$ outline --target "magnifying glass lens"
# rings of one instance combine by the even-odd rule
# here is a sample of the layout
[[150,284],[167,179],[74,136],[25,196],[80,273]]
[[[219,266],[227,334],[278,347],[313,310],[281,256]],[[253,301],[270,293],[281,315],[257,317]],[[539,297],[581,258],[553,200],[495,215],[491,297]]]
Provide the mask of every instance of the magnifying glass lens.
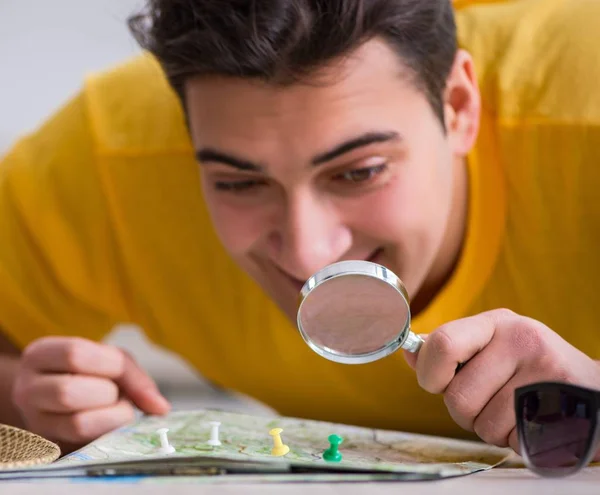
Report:
[[406,291],[400,280],[392,272],[377,264],[361,261],[347,261],[330,265],[311,277],[303,287],[301,295],[302,299],[298,312],[298,327],[304,339],[313,350],[331,360],[344,363],[366,363],[386,356],[402,346],[412,351],[417,350],[421,339],[415,338],[410,329],[410,310]]
[[386,347],[398,338],[398,334],[408,317],[407,306],[398,303],[399,296],[393,288],[383,281],[358,275],[348,275],[343,277],[333,278],[315,288],[305,303],[300,318],[301,324],[307,337],[316,345],[338,354],[347,354],[351,355],[372,353]]

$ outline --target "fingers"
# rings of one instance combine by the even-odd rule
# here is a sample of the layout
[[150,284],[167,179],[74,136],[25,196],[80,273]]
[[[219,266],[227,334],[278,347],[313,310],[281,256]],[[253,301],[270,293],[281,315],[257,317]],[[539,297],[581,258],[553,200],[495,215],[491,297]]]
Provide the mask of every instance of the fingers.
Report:
[[166,414],[171,406],[160,393],[154,381],[123,351],[115,347],[78,338],[48,337],[34,342],[24,350],[20,368],[13,386],[13,400],[30,430],[47,437],[76,447],[133,420],[134,410],[132,402],[144,412],[151,414]]
[[521,455],[521,451],[520,446],[517,429],[516,424],[515,426],[511,431],[508,437],[508,441],[509,445],[517,454]]
[[[418,359],[419,353],[417,352],[410,352],[406,350],[403,350],[404,355],[405,359],[408,364],[413,370],[416,369],[416,364]],[[419,337],[420,337],[424,340],[426,340],[428,336],[427,334],[420,334]]]
[[444,392],[453,378],[458,364],[467,362],[490,343],[495,333],[498,317],[493,311],[475,316],[454,321],[441,327],[429,335],[419,352],[416,364],[416,369],[418,382],[422,388],[431,393],[440,393]]
[[123,373],[116,379],[116,383],[125,395],[134,402],[135,405],[147,414],[162,415],[168,413],[170,409],[170,404],[160,393],[154,381],[128,354],[124,353],[124,360]]
[[518,448],[516,437],[511,438],[511,434],[516,435],[513,431],[516,427],[516,418],[514,402],[514,393],[515,389],[522,386],[537,381],[535,375],[525,374],[516,375],[494,394],[473,422],[473,431],[483,440],[488,443],[502,447],[510,446],[514,448]]
[[47,374],[37,376],[23,392],[28,398],[30,406],[45,412],[66,413],[89,409],[95,409],[114,405],[119,399],[119,389],[113,381],[96,377],[80,375],[65,375]]
[[124,368],[124,356],[121,350],[115,347],[78,338],[56,337],[47,337],[35,341],[27,347],[23,353],[22,362],[24,368],[34,370],[38,372],[65,373],[81,374],[105,377],[114,379],[122,375]]
[[[508,310],[495,310],[446,324],[429,335],[416,357],[407,355],[408,364],[415,368],[419,384],[430,393],[442,393],[450,415],[463,428],[474,431],[485,442],[503,447],[510,445],[515,451],[519,451],[514,404],[514,390],[526,384],[544,381],[587,384],[597,383],[600,372],[599,364],[569,344],[542,323],[533,319],[520,316]],[[552,441],[563,438],[548,431],[546,436],[550,441],[548,449],[553,448]],[[589,422],[581,427],[582,439],[588,434]],[[458,363],[466,363],[460,371],[456,372]],[[569,425],[572,434],[576,431],[575,426]]]
[[404,350],[403,351],[405,359],[408,364],[413,370],[416,369],[416,365],[418,357],[418,353],[411,352]]
[[471,359],[453,378],[444,393],[444,401],[451,416],[458,425],[469,431],[473,431],[475,420],[488,403],[513,377],[517,371],[518,359],[516,355],[505,348],[499,340],[493,340],[485,349]]
[[39,411],[29,417],[29,421],[34,431],[47,438],[57,441],[80,445],[91,441],[115,429],[132,422],[136,416],[131,404],[127,400],[122,400],[108,407],[82,411],[72,414],[61,414]]
[[13,393],[16,403],[26,415],[38,409],[44,412],[64,413],[109,406],[116,403],[120,391],[143,411],[150,414],[166,414],[171,406],[160,393],[154,381],[123,351],[115,347],[79,338],[47,337],[36,341],[29,345],[23,353],[21,370],[17,378]]

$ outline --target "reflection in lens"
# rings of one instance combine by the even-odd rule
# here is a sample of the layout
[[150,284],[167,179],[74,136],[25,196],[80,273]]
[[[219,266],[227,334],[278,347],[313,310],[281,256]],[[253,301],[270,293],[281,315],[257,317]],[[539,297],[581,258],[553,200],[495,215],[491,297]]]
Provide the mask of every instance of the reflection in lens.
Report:
[[531,391],[523,397],[523,407],[521,411],[523,422],[523,439],[527,453],[531,463],[538,468],[567,468],[576,466],[585,455],[589,443],[592,425],[591,410],[588,399],[575,396],[572,392],[558,388],[554,390]]
[[376,278],[359,275],[346,275],[327,280],[313,290],[302,305],[300,313],[300,325],[307,338],[317,347],[342,355],[360,355],[379,351],[397,339],[409,326],[409,309],[399,292],[389,284]]

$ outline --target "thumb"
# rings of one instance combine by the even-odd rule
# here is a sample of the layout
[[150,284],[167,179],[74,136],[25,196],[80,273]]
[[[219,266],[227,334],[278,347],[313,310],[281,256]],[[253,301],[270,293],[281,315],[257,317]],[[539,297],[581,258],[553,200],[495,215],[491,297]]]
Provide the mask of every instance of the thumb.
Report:
[[[404,350],[403,349],[404,356],[407,363],[413,370],[415,370],[417,361],[418,360],[419,352],[411,352]],[[419,336],[424,340],[428,339],[427,338],[427,334],[420,334]]]
[[171,407],[169,402],[160,392],[155,382],[135,361],[127,352],[123,351],[124,357],[124,363],[123,372],[115,381],[124,395],[134,403],[139,409],[148,414],[162,415],[168,413]]

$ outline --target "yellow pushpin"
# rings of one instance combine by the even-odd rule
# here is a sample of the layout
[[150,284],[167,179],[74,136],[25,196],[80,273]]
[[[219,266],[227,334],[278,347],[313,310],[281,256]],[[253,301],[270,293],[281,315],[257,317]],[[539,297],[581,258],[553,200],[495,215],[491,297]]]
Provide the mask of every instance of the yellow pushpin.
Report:
[[271,452],[272,456],[285,456],[290,450],[288,446],[283,444],[281,437],[282,429],[280,428],[275,428],[270,430],[269,434],[273,437],[274,446]]

